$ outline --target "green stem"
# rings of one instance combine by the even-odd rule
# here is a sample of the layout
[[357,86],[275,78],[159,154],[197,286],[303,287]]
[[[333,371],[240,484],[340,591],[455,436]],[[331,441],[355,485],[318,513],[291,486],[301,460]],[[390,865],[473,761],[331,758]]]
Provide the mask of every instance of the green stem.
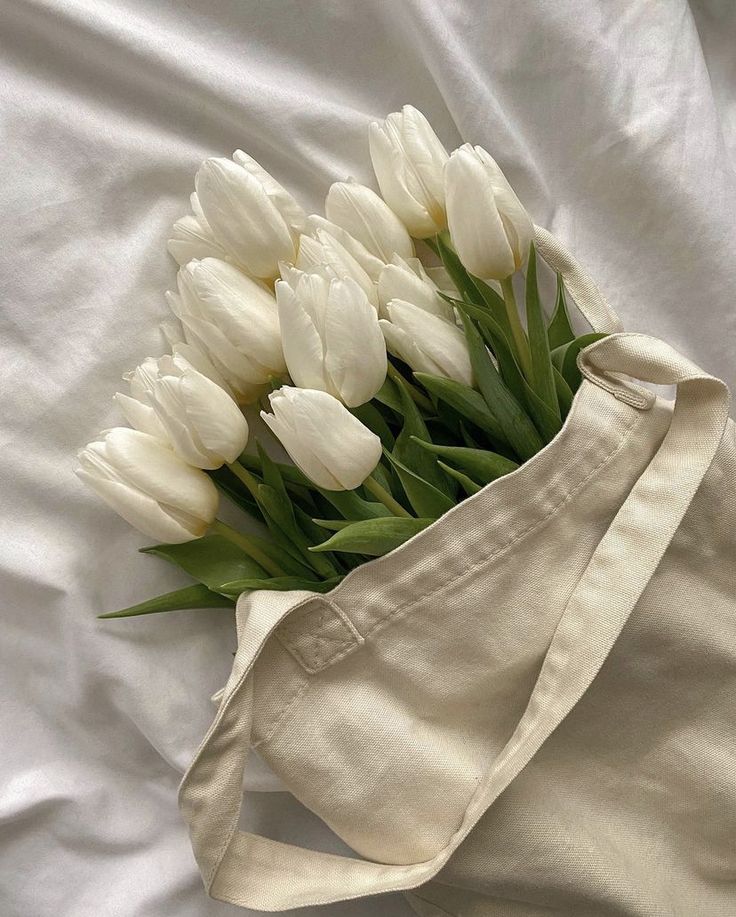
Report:
[[211,530],[225,538],[237,546],[262,567],[273,577],[286,576],[285,571],[262,551],[246,534],[239,532],[217,518],[211,526]]
[[399,517],[411,517],[411,514],[394,499],[389,492],[370,475],[364,482],[365,488],[395,515]]
[[510,276],[500,281],[506,310],[520,365],[526,377],[530,382],[532,375],[531,354],[527,337],[521,322],[513,288],[512,277]]
[[237,461],[227,464],[228,469],[245,485],[258,504],[259,500],[258,491],[259,482],[252,473]]
[[427,411],[434,412],[434,406],[430,400],[424,395],[396,369],[396,368],[389,360],[387,371],[388,377],[404,385],[412,398],[417,405]]

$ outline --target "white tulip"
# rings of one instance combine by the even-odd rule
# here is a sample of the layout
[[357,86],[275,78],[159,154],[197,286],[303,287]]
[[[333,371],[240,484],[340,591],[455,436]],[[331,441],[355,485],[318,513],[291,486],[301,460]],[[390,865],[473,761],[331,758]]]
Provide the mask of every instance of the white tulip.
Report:
[[411,235],[417,238],[426,238],[437,234],[447,226],[443,172],[448,155],[425,116],[413,106],[405,105],[401,112],[390,113],[384,121],[371,123],[369,130],[370,153],[376,177],[384,199],[391,209],[399,216]]
[[450,235],[460,260],[470,273],[484,279],[504,280],[521,267],[527,256],[533,236],[532,221],[495,161],[482,147],[465,144],[451,154],[445,169],[446,202]]
[[219,158],[206,159],[196,174],[195,185],[202,212],[216,240],[247,272],[257,278],[271,279],[277,276],[279,261],[293,261],[296,255],[296,243],[299,235],[306,227],[306,214],[289,193],[253,159],[241,151],[235,151],[234,160]]
[[306,273],[293,269],[288,281],[277,281],[276,290],[284,356],[290,376],[297,386],[329,392],[349,407],[356,407],[371,400],[385,380],[387,369],[386,349],[376,311],[356,282],[349,278],[339,279],[317,272]]
[[176,221],[173,226],[171,236],[168,241],[168,250],[180,266],[193,259],[202,259],[206,257],[216,257],[222,259],[227,259],[228,255],[224,248],[218,243],[201,209],[196,193],[190,196],[193,213],[185,216]]
[[404,225],[389,207],[374,191],[354,181],[333,183],[326,197],[325,208],[327,219],[342,227],[363,245],[371,254],[385,262],[389,262],[395,253],[404,258],[415,256],[413,243]]
[[389,351],[409,365],[412,370],[450,378],[469,386],[475,385],[465,336],[455,323],[429,313],[415,305],[399,300],[393,300],[388,305],[387,310],[390,321],[380,320],[380,325],[385,337]]
[[[210,379],[232,397],[235,397],[230,387],[211,361],[204,349],[196,344],[186,342],[181,322],[174,320],[160,323],[161,329],[174,355],[182,357],[200,373]],[[168,294],[172,297],[177,294]]]
[[219,501],[217,489],[204,472],[189,465],[157,439],[143,432],[126,428],[117,428],[101,433],[101,438],[87,445],[79,454],[80,466],[75,473],[129,523],[150,537],[165,543],[179,543],[202,537],[215,519]]
[[393,262],[383,268],[378,281],[378,296],[383,315],[385,316],[388,303],[395,299],[406,301],[448,321],[455,322],[454,308],[439,295],[438,288],[430,278],[419,260],[414,258],[406,261],[398,256],[394,256]]
[[171,309],[182,323],[187,342],[204,352],[240,402],[249,402],[257,399],[272,378],[282,376],[286,370],[281,344],[276,300],[269,290],[231,265],[216,259],[208,258],[201,261],[193,261],[180,269],[178,276],[178,295],[169,292],[168,298]]
[[[359,285],[372,305],[377,308],[378,303],[375,285],[371,279],[359,263],[339,241],[322,229],[318,229],[315,234],[315,238],[305,235],[300,237],[296,268],[302,271],[309,271],[322,266],[329,268],[333,276],[340,278],[350,278]],[[284,273],[282,267],[282,279]]]
[[384,265],[384,261],[369,252],[363,244],[356,239],[346,230],[322,216],[315,214],[308,216],[308,229],[316,236],[318,230],[324,230],[347,250],[373,281],[377,281],[381,270]]
[[[163,438],[178,455],[189,464],[202,469],[213,469],[234,461],[244,450],[248,437],[248,426],[244,416],[233,400],[221,387],[199,372],[180,355],[149,358],[124,378],[130,383],[131,397],[117,393],[116,397],[131,426]],[[147,408],[151,414],[143,414]]]
[[273,414],[262,412],[261,417],[278,438],[297,467],[320,488],[333,491],[351,490],[361,485],[377,466],[382,453],[381,440],[347,410],[340,401],[324,391],[284,387],[268,395]]

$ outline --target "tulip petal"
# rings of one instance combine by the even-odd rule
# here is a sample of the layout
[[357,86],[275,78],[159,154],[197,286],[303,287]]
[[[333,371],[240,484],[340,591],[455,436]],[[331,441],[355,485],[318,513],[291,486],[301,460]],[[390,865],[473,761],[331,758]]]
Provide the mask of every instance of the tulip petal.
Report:
[[147,536],[159,541],[169,543],[181,543],[197,537],[206,531],[207,526],[203,524],[201,532],[198,528],[192,530],[170,515],[151,497],[136,490],[125,482],[103,479],[81,468],[74,471],[80,479],[89,486],[113,509],[131,525]]
[[333,384],[333,389],[347,406],[356,407],[371,400],[385,380],[387,368],[386,348],[375,310],[357,284],[349,280],[335,281],[331,284],[325,320],[325,369]]
[[158,440],[138,431],[116,428],[106,434],[104,445],[104,456],[123,481],[148,495],[160,503],[175,507],[198,519],[212,521],[217,510],[218,500],[217,491],[210,479],[201,471],[188,465],[169,449],[162,447]]
[[342,227],[364,245],[372,254],[386,262],[390,261],[395,252],[404,257],[412,257],[414,253],[414,246],[404,225],[383,200],[369,188],[354,182],[337,182],[332,185],[326,198],[325,209],[328,219]]
[[[301,387],[327,390],[328,383],[323,370],[324,358],[324,350],[323,343],[314,320],[303,303],[289,285],[284,281],[277,281],[276,290],[283,351],[287,369],[293,381]],[[297,289],[304,290],[304,285],[299,281]]]
[[360,265],[370,278],[375,282],[384,265],[383,261],[368,251],[364,245],[355,238],[346,230],[322,216],[313,213],[308,219],[308,227],[315,233],[321,229],[325,231],[342,245]]

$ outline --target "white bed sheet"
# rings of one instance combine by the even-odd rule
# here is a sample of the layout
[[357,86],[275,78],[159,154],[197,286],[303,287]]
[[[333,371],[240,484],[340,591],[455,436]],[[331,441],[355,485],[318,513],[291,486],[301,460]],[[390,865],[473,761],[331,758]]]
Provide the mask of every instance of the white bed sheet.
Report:
[[[0,0],[2,123],[0,206],[2,430],[0,570],[3,578],[3,624],[0,636],[0,914],[4,917],[199,917],[243,913],[205,899],[175,802],[176,785],[213,712],[208,698],[224,680],[235,644],[230,614],[193,612],[102,624],[94,615],[178,586],[183,579],[160,561],[135,555],[143,540],[80,486],[72,474],[75,450],[102,428],[120,421],[110,400],[122,372],[163,347],[156,326],[166,315],[162,294],[176,273],[164,249],[169,224],[185,210],[199,160],[243,147],[294,190],[307,207],[318,208],[330,181],[350,175],[371,182],[365,134],[368,121],[410,101],[425,111],[449,146],[463,139],[482,143],[497,157],[536,220],[559,234],[593,273],[629,328],[659,334],[733,385],[736,321],[735,59],[736,9],[730,0],[690,4],[677,0],[309,0],[121,0]],[[254,825],[303,843],[321,835],[315,820],[277,792],[249,795]],[[333,915],[406,915],[404,899],[394,896],[332,907]],[[272,786],[258,768],[248,778],[255,789]]]

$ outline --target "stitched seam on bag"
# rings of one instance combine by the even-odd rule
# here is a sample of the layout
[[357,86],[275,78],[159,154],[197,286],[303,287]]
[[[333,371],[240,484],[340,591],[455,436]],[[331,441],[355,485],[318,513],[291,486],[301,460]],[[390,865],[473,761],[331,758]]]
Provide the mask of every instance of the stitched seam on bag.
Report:
[[[286,622],[280,626],[276,633],[277,638],[302,666],[312,675],[341,659],[361,643],[360,636],[342,610],[328,600],[309,600],[324,603],[319,609],[319,615],[315,630],[307,630],[300,632],[297,622],[290,625]],[[329,611],[332,615],[336,624],[348,634],[348,638],[331,636],[322,632]],[[305,639],[315,640],[316,646],[312,648],[311,659],[306,656],[307,648],[304,644]],[[335,644],[331,656],[327,644]],[[313,615],[313,611],[308,611],[305,618]]]
[[271,740],[292,708],[299,700],[306,690],[309,684],[308,680],[305,679],[292,694],[286,702],[284,707],[279,710],[272,722],[267,725],[265,735],[260,739],[251,743],[252,748],[256,748],[262,744]]
[[[601,468],[618,455],[624,447],[632,430],[642,416],[637,413],[623,432],[618,446],[606,455],[556,504],[545,514],[488,555],[473,564],[434,590],[433,594],[445,591],[452,586],[456,586],[459,581],[505,554],[512,546],[532,532],[542,526],[575,496]],[[426,592],[398,606],[385,616],[374,623],[364,634],[365,639],[385,627],[395,618],[406,615],[413,607],[423,601],[430,593]]]

